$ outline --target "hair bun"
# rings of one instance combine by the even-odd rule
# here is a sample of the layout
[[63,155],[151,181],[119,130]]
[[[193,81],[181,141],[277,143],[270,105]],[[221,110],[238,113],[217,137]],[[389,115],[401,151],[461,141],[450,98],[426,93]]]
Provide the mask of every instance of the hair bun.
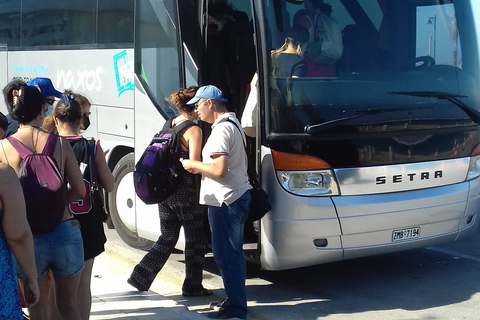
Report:
[[180,104],[184,99],[184,95],[182,91],[176,91],[171,94],[170,97],[169,96],[171,102],[176,105]]

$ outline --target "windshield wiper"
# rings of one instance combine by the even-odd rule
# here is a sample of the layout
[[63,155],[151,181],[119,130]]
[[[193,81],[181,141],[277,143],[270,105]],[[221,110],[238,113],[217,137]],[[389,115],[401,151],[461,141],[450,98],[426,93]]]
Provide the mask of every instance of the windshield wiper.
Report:
[[433,97],[438,99],[447,100],[451,102],[457,106],[465,112],[469,116],[471,120],[478,124],[480,123],[480,112],[472,108],[461,101],[457,98],[467,98],[468,96],[450,93],[444,92],[420,91],[409,91],[405,92],[388,92],[391,94],[404,95],[422,97]]
[[304,127],[304,132],[308,134],[315,134],[333,127],[337,126],[343,122],[356,118],[361,117],[366,115],[377,114],[385,112],[403,111],[410,110],[425,108],[432,108],[430,107],[419,107],[415,108],[405,107],[398,107],[396,108],[389,108],[385,109],[375,108],[361,109],[347,110],[343,110],[343,113],[350,112],[357,112],[354,114],[349,116],[327,121],[317,124],[308,125]]

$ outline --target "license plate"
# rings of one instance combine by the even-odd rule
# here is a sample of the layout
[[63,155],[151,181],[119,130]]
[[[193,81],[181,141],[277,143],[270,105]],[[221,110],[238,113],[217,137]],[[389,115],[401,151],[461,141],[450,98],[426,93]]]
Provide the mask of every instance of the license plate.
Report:
[[412,228],[398,230],[394,230],[392,233],[392,242],[401,241],[417,238],[421,237],[420,236],[420,229],[419,227],[416,227]]

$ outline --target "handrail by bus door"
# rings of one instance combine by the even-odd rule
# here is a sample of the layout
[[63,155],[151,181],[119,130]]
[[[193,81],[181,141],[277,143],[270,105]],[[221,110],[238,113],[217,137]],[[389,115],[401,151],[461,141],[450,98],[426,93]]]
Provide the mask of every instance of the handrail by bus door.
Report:
[[2,89],[7,83],[9,78],[8,75],[8,45],[5,43],[0,43],[0,74],[3,76],[0,76],[0,85]]

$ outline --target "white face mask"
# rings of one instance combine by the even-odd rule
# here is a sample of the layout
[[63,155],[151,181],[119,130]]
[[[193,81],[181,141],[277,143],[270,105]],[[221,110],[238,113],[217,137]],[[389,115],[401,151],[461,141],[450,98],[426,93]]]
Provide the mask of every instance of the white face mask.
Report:
[[49,116],[52,112],[53,110],[53,105],[48,105],[48,107],[46,111],[45,112],[45,117]]

